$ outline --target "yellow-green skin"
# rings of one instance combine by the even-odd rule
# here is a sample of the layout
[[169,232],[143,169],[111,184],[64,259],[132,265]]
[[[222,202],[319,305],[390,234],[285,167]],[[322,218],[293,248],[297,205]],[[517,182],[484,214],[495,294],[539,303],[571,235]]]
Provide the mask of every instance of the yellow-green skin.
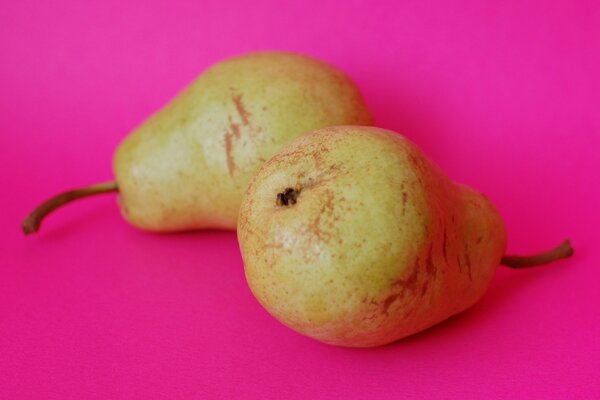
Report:
[[[303,136],[288,144],[264,165],[252,180],[241,206],[238,233],[248,284],[259,302],[277,319],[294,330],[323,342],[342,346],[367,347],[385,344],[418,332],[470,307],[484,294],[505,251],[506,235],[502,220],[493,205],[482,195],[466,187],[453,183],[410,142],[398,134],[376,128],[349,126],[322,129]],[[295,188],[300,193],[295,204],[278,204],[276,198],[287,188]]]
[[152,231],[173,231],[204,228],[235,229],[241,199],[249,181],[259,167],[287,142],[305,132],[322,127],[344,124],[372,125],[373,119],[356,87],[348,77],[328,64],[306,56],[279,52],[262,52],[234,58],[218,63],[206,71],[164,108],[144,122],[117,149],[114,161],[114,170],[120,193],[119,201],[124,217],[135,226]]

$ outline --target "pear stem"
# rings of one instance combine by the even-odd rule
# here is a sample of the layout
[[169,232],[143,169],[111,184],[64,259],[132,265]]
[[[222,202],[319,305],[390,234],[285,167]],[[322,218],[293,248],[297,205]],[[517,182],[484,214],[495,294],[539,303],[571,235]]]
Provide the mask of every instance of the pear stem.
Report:
[[508,267],[517,269],[538,266],[569,257],[574,254],[574,249],[572,248],[569,240],[566,240],[558,246],[548,251],[534,255],[528,256],[510,256],[510,255],[502,257],[500,264]]
[[22,224],[22,228],[25,236],[38,231],[43,220],[49,213],[67,203],[81,198],[105,193],[118,192],[118,187],[116,181],[110,181],[68,191],[59,194],[47,200],[40,205],[25,218]]

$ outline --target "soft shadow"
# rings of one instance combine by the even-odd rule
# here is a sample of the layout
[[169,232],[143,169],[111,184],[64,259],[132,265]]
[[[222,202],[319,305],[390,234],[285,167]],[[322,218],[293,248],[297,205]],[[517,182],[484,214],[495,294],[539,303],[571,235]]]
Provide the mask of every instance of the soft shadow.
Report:
[[208,236],[215,237],[227,237],[232,235],[235,235],[236,231],[232,230],[213,228],[208,228],[192,229],[180,231],[166,232],[157,232],[147,231],[134,227],[130,227],[133,229],[142,234],[151,236],[156,237],[165,237],[170,238],[185,237],[183,238],[189,237]]
[[[504,273],[497,277],[481,300],[472,307],[461,313],[453,316],[431,327],[424,331],[381,347],[384,348],[401,348],[405,346],[412,346],[416,344],[430,340],[440,335],[446,335],[450,336],[453,332],[466,330],[471,326],[477,325],[493,319],[502,312],[506,304],[514,300],[515,296],[520,292],[527,289],[534,281],[541,280],[553,273],[560,273],[560,271],[545,270],[544,268],[533,268],[512,273]],[[566,264],[562,266],[554,266],[554,268],[559,268],[566,267]]]
[[[427,345],[428,341],[436,340],[441,337],[451,337],[455,334],[484,323],[495,318],[502,312],[506,305],[510,303],[519,292],[526,290],[534,281],[543,279],[553,273],[553,271],[546,271],[539,268],[533,268],[528,270],[516,271],[512,273],[504,273],[497,277],[492,286],[480,301],[467,310],[418,333],[385,345],[369,348],[347,348],[333,347],[337,351],[349,351],[348,355],[355,352],[365,352],[369,354],[375,353],[379,356],[391,355],[395,357],[396,351],[415,348],[421,345]],[[333,348],[323,343],[324,350]],[[554,273],[560,273],[560,271],[554,271]],[[562,268],[560,265],[555,268]]]

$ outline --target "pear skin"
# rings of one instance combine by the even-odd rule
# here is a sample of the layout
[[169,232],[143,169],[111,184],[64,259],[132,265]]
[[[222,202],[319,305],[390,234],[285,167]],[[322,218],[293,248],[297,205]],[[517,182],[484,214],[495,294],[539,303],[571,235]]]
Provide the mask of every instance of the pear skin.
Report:
[[369,127],[346,126],[321,129],[294,140],[263,165],[249,185],[240,209],[238,236],[248,283],[255,297],[275,318],[296,331],[325,343],[354,347],[368,347],[386,344],[423,330],[472,306],[486,291],[505,252],[506,231],[498,211],[484,196],[469,188],[454,183],[407,139],[390,131]]
[[119,192],[119,204],[125,220],[142,229],[162,232],[209,228],[236,229],[240,201],[249,180],[260,166],[287,142],[305,132],[327,126],[344,124],[373,125],[373,118],[356,86],[346,75],[329,64],[310,57],[284,52],[260,52],[232,58],[216,64],[207,70],[163,108],[140,125],[117,148],[113,164],[116,181],[64,193],[42,205],[22,224],[26,234],[36,231],[45,214],[73,199],[100,193]]

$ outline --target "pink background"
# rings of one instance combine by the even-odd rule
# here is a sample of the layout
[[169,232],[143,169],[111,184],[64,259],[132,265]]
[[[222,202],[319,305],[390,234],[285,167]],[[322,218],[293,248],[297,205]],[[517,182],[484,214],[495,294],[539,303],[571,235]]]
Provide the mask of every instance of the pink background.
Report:
[[[322,398],[600,398],[600,184],[600,8],[598,1],[413,1],[372,3],[356,1],[304,1],[285,7],[276,1],[103,1],[4,1],[0,9],[0,227],[0,399],[259,398],[313,399]],[[570,236],[578,252],[573,259],[544,268],[522,271],[500,270],[487,296],[471,310],[421,334],[382,348],[357,350],[330,347],[299,336],[276,322],[257,304],[246,286],[235,233],[215,231],[168,235],[146,234],[123,223],[112,195],[80,202],[52,215],[39,236],[24,238],[18,229],[22,217],[41,200],[58,191],[111,178],[111,156],[116,145],[135,126],[210,64],[231,55],[261,49],[281,49],[309,53],[339,66],[357,81],[380,126],[405,133],[457,180],[484,191],[497,205],[507,222],[510,252],[538,252]]]

